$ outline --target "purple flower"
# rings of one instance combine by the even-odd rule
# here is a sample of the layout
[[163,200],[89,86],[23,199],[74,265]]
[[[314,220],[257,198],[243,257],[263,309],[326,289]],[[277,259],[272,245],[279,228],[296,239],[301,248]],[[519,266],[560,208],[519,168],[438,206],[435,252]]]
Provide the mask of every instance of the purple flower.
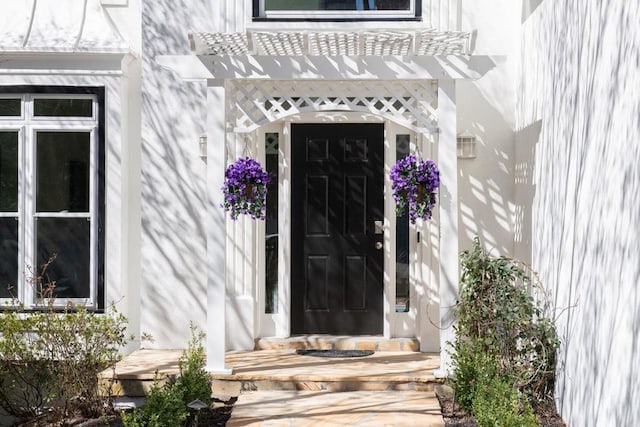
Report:
[[236,220],[241,213],[252,217],[250,218],[265,220],[266,206],[267,185],[270,181],[270,176],[262,167],[260,163],[248,157],[245,158],[240,158],[234,163],[229,165],[225,173],[225,181],[222,189],[225,200],[222,206],[225,210],[230,212],[231,220]]
[[396,214],[400,216],[408,209],[410,222],[414,225],[418,217],[425,220],[430,219],[436,202],[436,193],[440,183],[439,176],[439,171],[436,164],[431,160],[425,160],[419,159],[412,155],[409,155],[398,161],[392,168],[390,175],[392,182],[393,197],[396,204]]

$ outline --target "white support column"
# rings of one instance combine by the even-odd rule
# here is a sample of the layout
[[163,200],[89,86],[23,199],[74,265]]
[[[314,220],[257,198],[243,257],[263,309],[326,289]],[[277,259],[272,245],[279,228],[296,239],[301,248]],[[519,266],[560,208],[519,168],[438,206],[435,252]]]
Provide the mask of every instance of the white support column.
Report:
[[227,368],[225,364],[226,336],[226,323],[225,314],[226,292],[225,278],[226,236],[225,215],[224,210],[220,207],[224,200],[221,189],[224,179],[226,155],[225,98],[225,89],[222,81],[215,81],[216,86],[208,86],[207,91],[207,177],[206,181],[207,203],[205,222],[206,227],[207,255],[207,306],[206,349],[207,355],[206,368],[209,373],[231,373],[231,369]]
[[453,328],[454,316],[454,308],[458,294],[459,269],[458,252],[458,201],[457,180],[456,115],[455,80],[440,80],[438,87],[438,102],[437,113],[438,125],[440,130],[438,142],[438,164],[440,171],[440,192],[439,209],[440,231],[439,237],[440,255],[439,291],[440,301],[440,336],[441,368],[436,372],[436,376],[447,376],[451,375],[452,349],[448,343],[453,343],[455,336]]

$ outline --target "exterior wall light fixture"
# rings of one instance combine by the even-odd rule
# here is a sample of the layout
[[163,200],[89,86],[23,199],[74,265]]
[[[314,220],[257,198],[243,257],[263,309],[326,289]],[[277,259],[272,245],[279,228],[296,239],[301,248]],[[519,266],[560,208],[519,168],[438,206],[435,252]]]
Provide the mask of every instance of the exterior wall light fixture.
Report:
[[476,158],[476,147],[477,145],[476,136],[469,133],[462,133],[457,136],[457,157],[463,159],[471,159]]
[[199,139],[199,155],[202,160],[206,160],[207,158],[207,137],[206,135],[204,136],[200,136]]

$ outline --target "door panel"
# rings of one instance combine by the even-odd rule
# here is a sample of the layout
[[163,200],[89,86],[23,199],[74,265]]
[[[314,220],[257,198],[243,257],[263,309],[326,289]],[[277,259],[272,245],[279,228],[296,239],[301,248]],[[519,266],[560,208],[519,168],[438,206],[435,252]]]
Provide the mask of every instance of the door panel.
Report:
[[292,254],[291,260],[292,333],[361,334],[381,334],[383,322],[383,251],[375,247],[377,242],[382,242],[382,235],[375,235],[374,221],[383,221],[383,124],[293,124],[292,129]]

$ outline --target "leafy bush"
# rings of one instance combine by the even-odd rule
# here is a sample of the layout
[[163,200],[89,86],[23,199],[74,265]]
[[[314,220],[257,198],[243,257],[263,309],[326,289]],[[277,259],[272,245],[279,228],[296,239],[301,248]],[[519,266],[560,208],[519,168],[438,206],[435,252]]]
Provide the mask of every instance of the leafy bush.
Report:
[[179,387],[165,386],[161,386],[158,380],[156,380],[150,390],[143,407],[137,409],[130,413],[122,413],[122,420],[125,427],[175,427],[183,425],[188,415],[187,409],[183,400],[183,392]]
[[59,313],[51,304],[44,311],[25,314],[20,312],[23,307],[17,304],[0,313],[0,407],[10,414],[19,418],[32,418],[42,413],[46,407],[62,420],[78,411],[86,416],[100,415],[104,409],[105,397],[99,393],[97,377],[98,373],[114,365],[119,358],[118,351],[127,341],[125,334],[127,319],[113,308],[103,315],[95,315],[82,306],[68,307]]
[[473,403],[475,398],[478,385],[481,379],[495,376],[498,370],[495,359],[484,352],[480,346],[473,342],[465,341],[460,341],[456,343],[455,352],[455,365],[454,369],[456,400],[460,406],[468,412],[472,412],[473,408]]
[[63,426],[68,418],[78,413],[89,417],[98,416],[104,413],[105,405],[111,396],[110,390],[98,390],[98,373],[115,365],[119,357],[118,350],[130,340],[125,334],[127,319],[112,306],[106,313],[97,315],[90,312],[82,305],[68,305],[62,309],[55,305],[55,282],[48,280],[47,269],[55,260],[55,254],[42,267],[40,273],[30,280],[34,285],[41,304],[36,311],[25,313],[23,304],[17,299],[0,310],[0,407],[7,413],[21,419],[31,419],[48,413],[50,419],[59,420]]
[[160,386],[159,381],[155,381],[146,400],[145,405],[128,414],[123,412],[122,417],[125,427],[175,427],[183,425],[189,420],[188,404],[197,399],[208,405],[211,404],[211,379],[205,368],[205,354],[203,346],[204,333],[197,331],[195,327],[191,324],[191,339],[187,349],[183,354],[179,362],[180,373],[178,377],[170,379],[164,386]]
[[545,317],[544,308],[530,293],[541,288],[530,279],[536,275],[519,261],[504,257],[492,257],[480,248],[479,238],[475,238],[473,250],[462,252],[461,259],[463,270],[458,308],[458,323],[456,332],[458,340],[470,340],[481,347],[484,352],[497,358],[500,372],[514,377],[518,388],[536,399],[552,394],[555,376],[556,353],[559,343],[552,321]]
[[527,400],[519,394],[518,390],[507,378],[498,376],[482,376],[478,379],[477,390],[473,403],[473,412],[477,423],[479,427],[535,427],[541,425],[535,415],[531,406]]
[[552,395],[555,375],[556,353],[559,343],[553,322],[545,316],[544,306],[531,294],[542,289],[530,279],[536,275],[519,261],[504,257],[492,257],[481,249],[479,240],[475,238],[473,250],[461,253],[462,275],[458,306],[458,321],[454,346],[454,370],[456,399],[462,408],[473,413],[479,426],[539,426],[528,399],[542,400]]

